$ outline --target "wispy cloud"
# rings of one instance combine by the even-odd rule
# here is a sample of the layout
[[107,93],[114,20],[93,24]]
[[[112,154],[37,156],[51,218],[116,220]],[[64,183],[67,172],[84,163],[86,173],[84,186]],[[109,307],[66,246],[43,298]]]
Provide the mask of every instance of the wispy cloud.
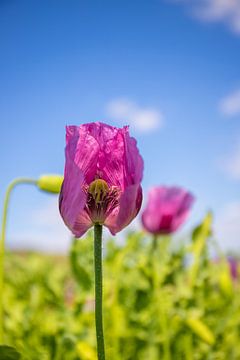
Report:
[[200,1],[192,0],[176,0],[173,2],[179,3],[183,3],[190,6],[193,15],[200,19],[204,21],[213,22],[220,22],[225,24],[233,31],[240,35],[240,0],[198,0]]
[[149,132],[154,130],[163,126],[163,115],[161,111],[151,107],[144,107],[140,106],[136,103],[128,99],[121,98],[119,99],[115,99],[109,102],[106,107],[106,112],[109,117],[115,120],[127,123],[133,127],[137,130],[143,132]]
[[240,201],[236,201],[225,205],[220,211],[217,215],[214,228],[217,241],[218,241],[223,249],[239,250],[240,244]]
[[226,116],[231,116],[240,115],[240,89],[232,93],[227,96],[221,100],[219,107],[220,111]]
[[235,180],[240,180],[240,141],[235,147],[231,154],[227,155],[221,162],[221,166],[225,173]]

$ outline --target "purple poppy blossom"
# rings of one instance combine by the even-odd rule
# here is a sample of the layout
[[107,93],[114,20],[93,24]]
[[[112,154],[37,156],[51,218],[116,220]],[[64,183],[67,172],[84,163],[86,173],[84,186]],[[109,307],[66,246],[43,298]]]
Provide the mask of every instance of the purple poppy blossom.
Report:
[[175,187],[158,186],[151,189],[149,193],[147,205],[142,215],[142,223],[144,228],[149,232],[153,234],[169,234],[175,232],[183,223],[186,219],[189,213],[191,207],[194,201],[193,195],[181,188]]
[[231,256],[230,255],[227,259],[231,275],[232,279],[235,280],[238,278],[238,260]]
[[114,235],[125,227],[135,218],[139,211],[142,203],[142,193],[141,182],[143,174],[143,161],[140,155],[134,138],[130,137],[127,126],[121,129],[97,122],[76,126],[66,126],[66,143],[65,154],[66,158],[64,178],[59,200],[59,206],[61,215],[65,223],[76,237],[80,237],[90,228],[95,224],[105,225],[110,231]]

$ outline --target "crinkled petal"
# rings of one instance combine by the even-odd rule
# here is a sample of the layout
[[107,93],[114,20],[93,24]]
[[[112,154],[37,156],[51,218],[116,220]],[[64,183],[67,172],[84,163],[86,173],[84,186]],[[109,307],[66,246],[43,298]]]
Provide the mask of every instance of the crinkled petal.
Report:
[[137,146],[136,140],[129,135],[129,129],[126,125],[123,129],[118,129],[116,136],[107,143],[104,149],[105,165],[103,168],[103,177],[106,181],[112,185],[118,186],[124,191],[128,186],[136,184],[140,184],[143,176],[143,160],[139,153]]
[[125,144],[125,186],[128,186],[132,184],[138,184],[142,181],[143,173],[143,169],[144,165],[143,160],[141,156],[137,147],[137,143],[136,140],[129,135],[128,127],[126,127],[125,130],[124,142]]
[[65,223],[75,236],[79,236],[87,230],[91,226],[91,222],[89,217],[85,216],[84,211],[86,200],[86,195],[84,191],[83,192],[84,177],[82,172],[76,165],[72,160],[68,153],[66,153],[66,157],[65,174],[63,183],[60,194],[59,201],[59,207],[60,213]]
[[81,237],[84,233],[94,225],[85,210],[81,210],[78,215],[73,226],[72,230],[73,234],[77,237]]
[[142,201],[142,189],[140,185],[139,184],[128,186],[122,195],[121,195],[119,203],[119,208],[112,214],[106,219],[105,224],[113,235],[120,231],[128,225],[129,225],[132,220],[136,217],[141,207]]
[[102,146],[101,151],[99,155],[99,160],[98,164],[100,176],[102,178],[111,186],[115,186],[123,190],[124,188],[124,145],[123,138],[122,129],[118,129],[118,130],[114,135],[114,137],[108,139]]
[[97,168],[99,149],[100,149],[98,141],[90,134],[87,126],[84,125],[80,126],[66,126],[66,151],[65,149],[66,156],[66,160],[67,162],[67,157],[72,160],[75,164],[81,171],[84,177],[83,180],[85,184],[88,184],[95,179],[95,176],[97,172]]
[[[139,153],[135,139],[131,138],[129,134],[129,130],[127,126],[121,129],[101,123],[96,122],[94,123],[86,124],[79,127],[69,127],[68,131],[71,139],[74,138],[72,149],[74,154],[76,152],[76,148],[79,149],[79,155],[75,157],[75,161],[85,174],[87,168],[87,164],[94,168],[94,174],[105,180],[110,186],[118,186],[123,192],[127,186],[140,183],[143,175],[143,160]],[[82,156],[82,152],[93,152],[94,155]],[[93,176],[89,176],[86,181],[89,183]],[[76,132],[78,139],[76,142]]]

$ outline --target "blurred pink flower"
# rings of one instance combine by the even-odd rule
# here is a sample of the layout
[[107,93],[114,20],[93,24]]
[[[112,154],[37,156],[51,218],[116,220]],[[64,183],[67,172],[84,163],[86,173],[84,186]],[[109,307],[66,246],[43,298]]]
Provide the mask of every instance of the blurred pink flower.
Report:
[[193,203],[194,199],[193,195],[181,188],[173,187],[159,186],[151,189],[148,196],[148,200],[147,205],[142,215],[142,223],[144,228],[149,232],[153,234],[169,234],[175,232],[186,219]]
[[230,255],[227,259],[229,266],[230,271],[232,279],[235,280],[238,278],[238,260],[231,256]]
[[128,225],[136,216],[140,209],[142,201],[142,189],[140,183],[142,179],[143,171],[143,161],[140,155],[134,138],[130,137],[127,126],[121,129],[97,122],[76,126],[66,126],[66,145],[65,154],[66,158],[64,178],[59,200],[59,206],[61,215],[65,223],[76,237],[80,237],[91,227],[95,224],[102,224],[109,228],[110,232],[114,235]]

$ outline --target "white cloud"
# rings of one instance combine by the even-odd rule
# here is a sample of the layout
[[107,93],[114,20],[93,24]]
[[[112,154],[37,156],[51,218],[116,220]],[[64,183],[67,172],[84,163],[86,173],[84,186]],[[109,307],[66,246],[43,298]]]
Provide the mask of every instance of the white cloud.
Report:
[[214,231],[216,238],[220,245],[224,250],[239,250],[240,246],[240,201],[236,201],[228,204],[221,210],[216,217],[216,219],[214,227]]
[[137,130],[143,132],[148,132],[154,130],[163,126],[163,115],[160,111],[153,108],[144,108],[140,106],[134,102],[127,99],[115,99],[107,104],[106,109],[107,115],[115,120],[127,123],[132,126]]
[[222,164],[221,164],[223,169],[231,178],[236,180],[240,180],[240,143],[237,145],[232,153],[223,159]]
[[59,213],[58,206],[58,201],[57,196],[46,202],[39,208],[33,210],[30,216],[28,224],[26,231],[12,235],[9,243],[11,248],[24,249],[39,251],[58,253],[63,253],[67,251],[70,245],[71,234],[64,224],[62,219]]
[[231,116],[240,115],[240,90],[237,90],[221,100],[219,108],[222,113],[227,116]]
[[240,34],[240,0],[198,0],[200,1],[192,0],[178,0],[174,2],[180,3],[184,3],[188,4],[191,8],[194,15],[200,19],[204,21],[213,22],[221,22],[225,24],[233,31]]

